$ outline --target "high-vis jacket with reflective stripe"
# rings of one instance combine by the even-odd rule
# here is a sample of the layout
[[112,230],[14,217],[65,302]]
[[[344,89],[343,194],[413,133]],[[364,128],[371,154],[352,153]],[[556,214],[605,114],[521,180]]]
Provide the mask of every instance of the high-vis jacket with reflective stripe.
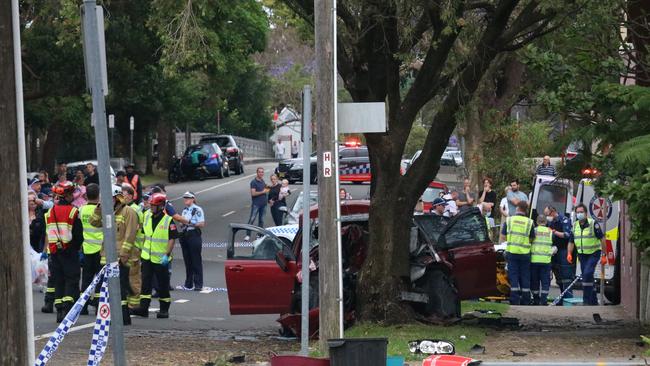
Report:
[[600,239],[596,238],[595,234],[594,225],[594,220],[588,218],[588,226],[584,229],[581,228],[579,220],[574,223],[573,234],[573,238],[574,242],[579,254],[591,254],[601,249],[601,243]]
[[98,252],[102,249],[103,239],[103,233],[102,228],[96,227],[90,223],[90,219],[94,213],[95,207],[98,205],[94,203],[88,203],[80,208],[80,219],[82,223],[84,241],[82,246],[84,254],[94,254]]
[[531,248],[530,237],[530,233],[533,226],[533,221],[527,217],[518,215],[508,217],[506,221],[507,231],[506,239],[507,241],[507,245],[506,252],[514,254],[530,254]]
[[149,210],[145,215],[143,227],[144,237],[144,241],[141,256],[142,260],[149,260],[153,263],[158,264],[162,263],[162,257],[167,254],[167,250],[169,239],[169,229],[172,221],[172,217],[165,214],[154,229],[153,225],[152,214]]
[[552,232],[550,228],[543,226],[538,226],[536,229],[536,235],[531,247],[531,263],[545,264],[549,264],[551,262],[552,252]]
[[71,205],[63,205],[57,204],[45,214],[46,227],[46,231],[48,243],[49,253],[54,255],[59,250],[67,249],[73,238],[73,225],[78,216],[78,212],[77,208]]

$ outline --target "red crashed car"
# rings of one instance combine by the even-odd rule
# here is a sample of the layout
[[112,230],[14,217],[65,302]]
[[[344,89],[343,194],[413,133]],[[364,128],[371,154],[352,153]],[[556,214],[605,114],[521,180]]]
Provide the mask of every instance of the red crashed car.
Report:
[[[415,309],[423,315],[439,318],[454,318],[460,316],[460,300],[496,295],[496,256],[493,243],[489,240],[485,221],[477,208],[464,212],[451,219],[430,215],[416,215],[413,219],[409,249],[411,261],[411,288],[402,294],[402,300],[413,303]],[[283,335],[297,335],[300,331],[301,286],[300,265],[302,230],[296,235],[293,243],[286,242],[264,229],[246,224],[230,224],[232,237],[228,245],[225,272],[231,314],[279,314]],[[344,309],[346,326],[354,322],[355,296],[358,273],[365,262],[368,245],[368,217],[369,201],[345,201],[341,206],[344,302]],[[310,268],[310,337],[318,334],[318,227],[316,223],[312,228],[310,253],[312,264]],[[247,229],[258,236],[252,246],[237,245],[246,234]],[[310,217],[317,218],[318,208],[312,207]]]

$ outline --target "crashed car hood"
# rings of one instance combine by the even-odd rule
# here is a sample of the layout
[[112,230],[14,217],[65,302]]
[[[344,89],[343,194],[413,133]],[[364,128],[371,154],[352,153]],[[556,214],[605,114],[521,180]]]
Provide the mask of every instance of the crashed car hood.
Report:
[[[475,207],[460,212],[452,218],[448,219],[446,224],[440,231],[438,237],[443,235],[462,218],[473,215],[482,215],[479,209]],[[430,232],[429,234],[428,228],[424,227],[420,221],[414,217],[413,221],[424,233],[429,239],[433,243],[437,243],[437,238],[430,237]],[[421,215],[418,217],[426,217],[426,215]]]

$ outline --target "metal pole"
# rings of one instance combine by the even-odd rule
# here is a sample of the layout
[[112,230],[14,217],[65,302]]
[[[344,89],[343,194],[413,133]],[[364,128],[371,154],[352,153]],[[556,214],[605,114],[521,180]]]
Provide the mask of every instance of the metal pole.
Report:
[[[113,205],[112,199],[108,142],[103,84],[100,68],[100,48],[97,21],[96,0],[84,0],[83,4],[84,16],[84,38],[86,57],[88,61],[86,70],[92,95],[92,102],[95,119],[94,125],[100,187],[101,211],[103,223],[104,249],[108,264],[118,262],[115,238],[115,222],[112,209]],[[121,294],[119,277],[109,277],[110,306],[112,310],[111,315],[111,330],[110,334],[112,339],[114,365],[126,365],[126,361],[123,334],[123,321],[121,307]]]
[[218,110],[217,113],[217,133],[219,134],[221,133],[220,120],[220,110]]
[[[604,237],[605,245],[607,238],[607,226],[609,205],[608,204],[608,197],[604,197],[604,203],[602,209],[604,213],[603,225],[602,229]],[[605,305],[605,293],[604,295],[605,287],[605,265],[601,262],[600,266],[601,266],[600,290],[600,305]],[[606,250],[603,252],[601,252],[601,258],[603,255],[607,256]],[[604,248],[607,248],[606,244]]]
[[110,156],[114,158],[114,117],[116,117],[112,114],[110,115],[109,116],[109,129],[111,130],[110,141]]
[[134,123],[134,118],[132,115],[130,118],[130,163],[135,164],[134,159],[133,143]]
[[311,131],[311,115],[312,111],[311,100],[311,86],[305,85],[303,89],[303,142],[303,192],[302,245],[302,270],[301,299],[301,347],[300,354],[307,357],[309,353],[308,347],[309,343],[309,296],[310,272],[309,268],[310,260],[310,241],[311,237],[310,218],[310,179]]

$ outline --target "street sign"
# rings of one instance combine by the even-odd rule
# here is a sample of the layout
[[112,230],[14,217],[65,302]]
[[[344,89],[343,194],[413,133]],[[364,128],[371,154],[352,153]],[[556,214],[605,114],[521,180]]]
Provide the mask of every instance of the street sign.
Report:
[[115,126],[115,116],[112,114],[110,114],[109,117],[109,128],[113,129]]
[[133,131],[134,129],[134,118],[132,115],[130,118],[130,130]]
[[324,177],[328,178],[332,176],[332,153],[329,151],[327,151],[323,153],[323,173]]
[[384,102],[366,102],[362,103],[338,103],[337,117],[338,119],[338,133],[384,133],[388,130],[386,120],[386,108]]

